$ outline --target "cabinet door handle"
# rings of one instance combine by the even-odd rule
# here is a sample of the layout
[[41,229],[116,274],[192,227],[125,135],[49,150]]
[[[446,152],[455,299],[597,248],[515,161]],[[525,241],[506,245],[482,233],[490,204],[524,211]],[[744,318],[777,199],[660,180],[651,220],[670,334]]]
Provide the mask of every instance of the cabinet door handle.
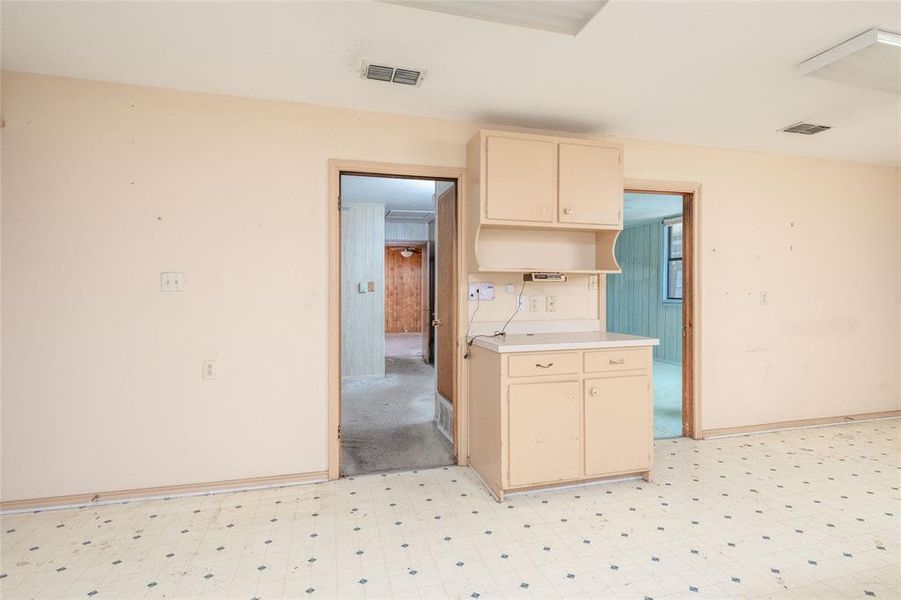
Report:
[[564,212],[565,215],[572,215],[573,213],[573,209],[571,208],[565,208],[563,212]]
[[554,364],[555,363],[551,362],[545,365],[538,363],[536,363],[535,367],[546,369],[552,367]]
[[590,394],[593,396],[598,396],[600,391],[599,388],[595,388],[597,387],[591,389]]
[[609,362],[610,365],[623,365],[625,361],[624,361],[623,357],[618,359],[610,359]]

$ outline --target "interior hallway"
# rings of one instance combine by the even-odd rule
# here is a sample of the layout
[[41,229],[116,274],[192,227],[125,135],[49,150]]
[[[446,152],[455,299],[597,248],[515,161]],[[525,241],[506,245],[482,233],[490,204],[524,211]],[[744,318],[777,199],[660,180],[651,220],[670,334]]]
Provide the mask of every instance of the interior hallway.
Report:
[[497,504],[469,468],[455,467],[344,479],[318,484],[1,516],[3,555],[0,594],[4,599],[49,598],[342,598],[644,598],[860,598],[865,600],[900,597],[901,500],[897,492],[901,422],[895,419],[700,441],[685,438],[656,443],[655,481],[625,480],[577,488],[515,495]]
[[422,344],[423,334],[419,332],[413,333],[385,333],[385,357],[422,357]]
[[342,391],[342,473],[349,476],[368,473],[449,465],[453,463],[453,452],[451,443],[438,429],[434,421],[435,372],[432,366],[426,364],[418,357],[386,357],[385,362],[386,376],[382,379],[365,379],[343,383]]

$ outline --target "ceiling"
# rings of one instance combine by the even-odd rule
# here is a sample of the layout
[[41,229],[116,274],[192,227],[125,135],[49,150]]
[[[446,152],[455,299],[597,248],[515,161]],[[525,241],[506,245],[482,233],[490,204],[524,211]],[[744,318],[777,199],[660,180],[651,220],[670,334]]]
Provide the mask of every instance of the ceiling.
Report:
[[681,215],[682,213],[683,198],[679,195],[647,194],[634,193],[625,193],[624,198],[624,206],[623,210],[624,224],[627,226],[659,219]]
[[409,179],[347,175],[342,175],[341,180],[341,203],[371,203],[384,204],[387,212],[391,210],[416,211],[434,211],[434,195],[436,188],[436,182],[432,180]]
[[[5,69],[154,86],[459,119],[498,124],[845,159],[901,165],[901,109],[897,94],[799,74],[797,64],[873,26],[901,33],[901,2],[649,2],[609,1],[576,37],[379,2],[248,2],[2,2],[2,64]],[[358,74],[364,58],[427,71],[420,88],[361,79]],[[788,135],[777,130],[800,120],[831,125],[835,128],[814,136]]]

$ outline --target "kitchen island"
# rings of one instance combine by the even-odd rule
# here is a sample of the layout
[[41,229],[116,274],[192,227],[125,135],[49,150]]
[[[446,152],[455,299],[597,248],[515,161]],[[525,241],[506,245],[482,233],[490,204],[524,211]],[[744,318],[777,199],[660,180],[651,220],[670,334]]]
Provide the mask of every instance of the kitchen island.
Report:
[[471,344],[469,377],[470,407],[470,464],[499,501],[506,492],[634,475],[650,480],[653,467],[653,436],[652,347],[660,342],[656,339],[606,332],[577,332],[475,337]]

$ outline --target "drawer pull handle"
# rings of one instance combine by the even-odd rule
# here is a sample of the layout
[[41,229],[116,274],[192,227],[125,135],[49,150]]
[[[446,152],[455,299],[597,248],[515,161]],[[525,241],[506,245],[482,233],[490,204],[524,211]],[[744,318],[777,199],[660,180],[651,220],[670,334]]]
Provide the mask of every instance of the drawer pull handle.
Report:
[[555,364],[552,362],[549,363],[544,365],[539,363],[536,363],[535,367],[546,369],[551,367]]
[[610,365],[623,365],[625,361],[622,357],[618,359],[610,359],[609,362]]
[[599,395],[599,388],[592,388],[590,393],[591,393],[592,396],[596,396]]

